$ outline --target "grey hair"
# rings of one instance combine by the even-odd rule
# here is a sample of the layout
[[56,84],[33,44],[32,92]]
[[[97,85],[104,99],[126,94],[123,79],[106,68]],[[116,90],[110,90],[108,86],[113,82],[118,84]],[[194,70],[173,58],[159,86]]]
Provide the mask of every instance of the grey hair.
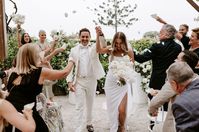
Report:
[[193,78],[195,74],[194,73],[192,69],[191,70],[190,66],[185,62],[178,61],[180,62],[176,62],[171,65],[170,66],[167,71],[167,76],[168,80],[174,80],[176,83],[181,84],[182,84],[189,80]]
[[169,24],[165,24],[164,26],[163,24],[162,30],[165,30],[167,33],[168,38],[175,38],[175,35],[177,31],[174,26]]

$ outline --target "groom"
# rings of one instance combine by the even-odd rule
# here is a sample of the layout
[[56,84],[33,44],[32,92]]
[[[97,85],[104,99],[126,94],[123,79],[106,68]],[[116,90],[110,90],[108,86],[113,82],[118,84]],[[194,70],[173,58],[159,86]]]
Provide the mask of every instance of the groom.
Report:
[[75,132],[82,132],[85,127],[85,126],[83,119],[83,115],[84,109],[86,106],[86,113],[87,113],[86,117],[87,129],[89,132],[93,132],[94,130],[92,123],[92,111],[95,94],[97,85],[97,79],[98,79],[102,78],[105,74],[105,73],[99,59],[98,53],[96,51],[96,45],[90,43],[90,37],[91,39],[90,31],[86,28],[84,28],[79,31],[79,35],[80,43],[79,43],[73,48],[72,48],[69,56],[69,60],[73,59],[75,63],[75,70],[72,70],[70,74],[68,75],[67,80],[70,91],[75,92],[77,119],[77,121],[78,127],[77,127]]

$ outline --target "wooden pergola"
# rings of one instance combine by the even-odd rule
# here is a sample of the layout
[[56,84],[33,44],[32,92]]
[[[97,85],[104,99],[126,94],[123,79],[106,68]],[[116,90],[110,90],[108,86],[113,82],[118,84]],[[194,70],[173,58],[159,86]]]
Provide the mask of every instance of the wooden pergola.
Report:
[[0,0],[0,60],[2,60],[6,58],[7,52],[7,47],[6,40],[7,42],[6,37],[7,39],[6,34],[6,29],[5,14],[5,2],[4,0]]

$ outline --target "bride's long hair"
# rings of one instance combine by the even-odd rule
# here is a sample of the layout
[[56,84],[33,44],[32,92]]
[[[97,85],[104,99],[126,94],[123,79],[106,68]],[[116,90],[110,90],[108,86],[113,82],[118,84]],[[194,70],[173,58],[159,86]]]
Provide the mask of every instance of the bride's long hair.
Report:
[[116,46],[116,39],[121,39],[122,42],[121,47],[122,52],[125,56],[128,52],[128,48],[126,35],[122,32],[118,32],[114,35],[113,39],[112,44],[113,51],[112,49],[112,54],[113,54],[118,51],[117,47]]

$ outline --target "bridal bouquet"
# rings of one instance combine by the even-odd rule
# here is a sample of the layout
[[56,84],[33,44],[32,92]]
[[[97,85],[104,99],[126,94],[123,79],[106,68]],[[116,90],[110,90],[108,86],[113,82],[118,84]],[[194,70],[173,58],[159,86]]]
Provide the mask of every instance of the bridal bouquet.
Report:
[[20,25],[24,24],[25,18],[25,16],[24,15],[16,14],[12,14],[11,16],[13,21],[14,21],[15,24]]
[[117,61],[115,60],[110,63],[109,69],[111,69],[113,73],[114,76],[118,78],[117,83],[118,86],[122,86],[126,84],[126,82],[133,82],[134,80],[134,79],[136,72],[134,71],[133,64],[126,55],[125,57],[122,58],[125,58],[119,61],[118,59]]

